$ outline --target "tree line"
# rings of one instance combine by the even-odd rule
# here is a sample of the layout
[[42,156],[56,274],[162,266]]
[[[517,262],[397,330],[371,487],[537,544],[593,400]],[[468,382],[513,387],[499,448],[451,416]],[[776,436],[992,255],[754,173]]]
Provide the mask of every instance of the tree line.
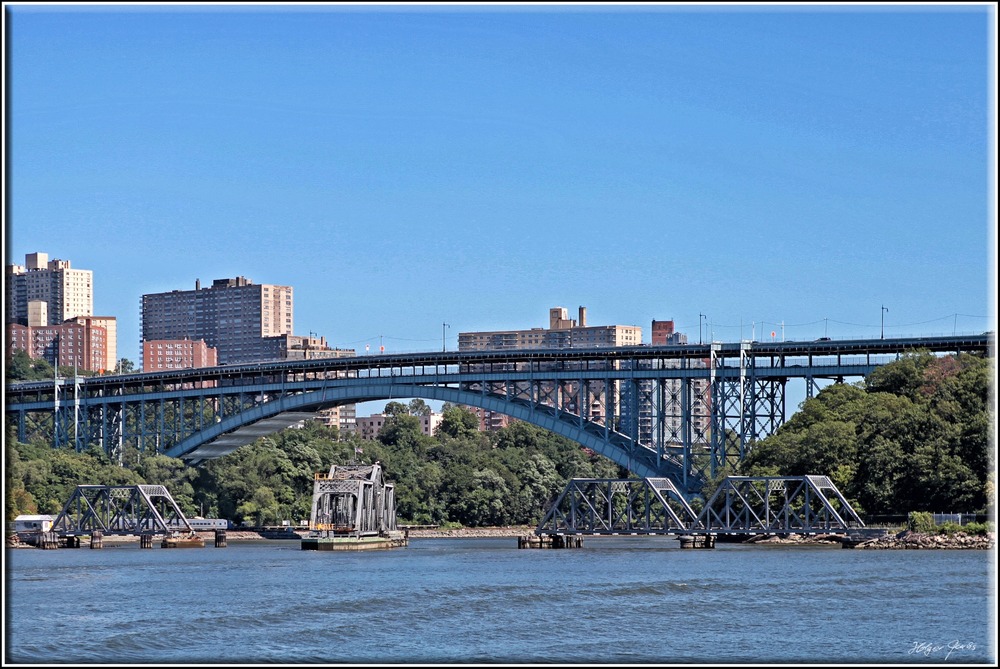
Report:
[[[567,439],[521,421],[492,433],[478,432],[478,418],[465,407],[445,404],[436,434],[424,435],[419,420],[431,410],[421,399],[409,403],[389,402],[385,409],[387,420],[376,439],[366,439],[312,422],[271,435],[196,467],[160,454],[130,453],[127,468],[118,465],[96,446],[80,453],[42,443],[19,444],[13,425],[8,425],[6,448],[6,519],[22,513],[58,513],[77,484],[131,485],[145,483],[165,485],[185,513],[262,524],[309,519],[314,473],[327,471],[331,464],[380,462],[395,488],[398,522],[414,524],[459,524],[471,527],[537,523],[570,478],[626,478],[629,474],[617,465]],[[706,499],[724,475],[828,475],[860,513],[876,515],[928,511],[986,513],[995,499],[995,466],[991,440],[994,423],[991,401],[993,371],[991,359],[968,354],[943,357],[917,352],[881,367],[859,384],[834,384],[820,391],[772,435],[752,446],[749,456],[732,471],[721,471],[703,490]]]

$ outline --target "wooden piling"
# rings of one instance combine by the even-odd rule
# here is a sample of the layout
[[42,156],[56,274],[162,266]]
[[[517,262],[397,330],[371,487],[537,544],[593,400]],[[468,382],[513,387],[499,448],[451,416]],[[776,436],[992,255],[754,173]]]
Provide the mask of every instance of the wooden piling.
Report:
[[153,546],[153,535],[149,534],[140,534],[140,549],[151,549]]
[[227,535],[225,530],[215,530],[215,548],[222,548],[227,547]]

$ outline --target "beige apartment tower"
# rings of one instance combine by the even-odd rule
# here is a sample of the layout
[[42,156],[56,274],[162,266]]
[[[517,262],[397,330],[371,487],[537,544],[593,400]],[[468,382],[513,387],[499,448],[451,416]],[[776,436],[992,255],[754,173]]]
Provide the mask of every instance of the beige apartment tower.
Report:
[[69,260],[49,260],[47,253],[26,254],[24,265],[12,264],[7,266],[5,279],[6,323],[29,326],[29,304],[33,302],[45,302],[46,325],[55,326],[76,317],[93,316],[93,272],[89,270],[73,269]]

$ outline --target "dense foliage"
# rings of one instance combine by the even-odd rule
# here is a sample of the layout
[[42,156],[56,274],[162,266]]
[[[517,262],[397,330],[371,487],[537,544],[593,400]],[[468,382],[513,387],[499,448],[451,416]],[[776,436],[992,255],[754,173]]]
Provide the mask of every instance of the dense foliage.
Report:
[[[409,403],[391,402],[386,407],[387,420],[377,440],[363,440],[354,434],[342,440],[336,430],[314,422],[267,437],[195,468],[163,455],[126,454],[126,467],[118,466],[97,448],[80,453],[53,449],[46,444],[19,444],[10,431],[6,444],[6,519],[21,513],[58,513],[77,484],[164,484],[186,513],[260,524],[309,519],[314,472],[326,472],[331,464],[380,461],[395,486],[399,523],[488,526],[536,523],[571,477],[625,477],[628,472],[570,441],[521,421],[494,433],[479,433],[477,417],[462,406],[445,405],[441,425],[434,436],[421,434],[419,418],[430,410],[421,399]],[[755,475],[827,474],[858,509],[868,514],[904,514],[911,511],[983,512],[993,503],[995,486],[994,457],[990,442],[993,426],[991,360],[974,356],[940,357],[915,353],[878,369],[860,385],[836,384],[822,390],[773,435],[757,444],[736,473]]]
[[749,475],[784,475],[827,474],[856,508],[868,514],[903,514],[913,511],[958,512],[985,512],[995,499],[995,456],[990,444],[994,419],[991,409],[992,360],[967,354],[939,357],[926,353],[914,353],[877,369],[860,385],[833,384],[805,402],[797,413],[773,435],[759,442],[737,472]]
[[42,445],[18,444],[14,438],[7,439],[7,520],[21,513],[58,513],[77,484],[127,485],[145,483],[164,484],[186,514],[228,518],[238,523],[271,524],[284,520],[297,521],[309,518],[314,473],[327,471],[332,463],[380,461],[395,486],[399,523],[487,526],[537,523],[570,477],[616,477],[625,475],[616,465],[570,441],[530,425],[518,423],[492,434],[479,433],[476,415],[461,407],[446,405],[439,432],[433,437],[421,434],[418,419],[408,411],[425,411],[421,402],[405,406],[398,403],[375,442],[352,436],[340,441],[337,431],[314,422],[267,437],[193,469],[182,461],[161,455],[141,457],[133,468],[121,468],[96,448],[81,453]]

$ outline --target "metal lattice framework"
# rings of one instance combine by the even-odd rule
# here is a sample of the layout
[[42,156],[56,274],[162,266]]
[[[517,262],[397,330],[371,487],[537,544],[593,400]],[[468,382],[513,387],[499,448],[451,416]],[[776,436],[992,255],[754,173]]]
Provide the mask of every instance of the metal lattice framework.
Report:
[[99,531],[106,535],[166,534],[182,530],[189,533],[194,532],[185,516],[164,486],[157,485],[106,486],[102,485],[78,485],[53,523],[51,531],[61,535],[84,535]]
[[673,482],[665,478],[646,478],[642,479],[572,479],[550,508],[535,533],[557,534],[561,533],[610,534],[633,533],[654,534],[685,530],[697,521],[697,516]]
[[313,416],[320,409],[366,401],[415,397],[477,407],[529,422],[577,442],[642,477],[669,478],[683,491],[699,491],[705,480],[746,457],[756,441],[774,432],[785,420],[785,387],[790,379],[802,380],[811,390],[818,379],[861,378],[908,351],[923,350],[939,353],[971,352],[993,355],[993,339],[986,334],[973,336],[809,342],[713,344],[482,352],[442,352],[277,362],[9,384],[4,408],[21,441],[44,435],[55,447],[100,445],[113,459],[123,463],[126,450],[161,453],[197,464]]
[[724,532],[755,533],[805,533],[846,531],[864,526],[862,520],[828,477],[813,475],[793,477],[751,477],[731,476],[726,478],[706,505],[698,519],[705,529]]
[[851,533],[864,529],[864,523],[827,476],[806,475],[791,477],[727,477],[699,514],[695,513],[670,480],[659,478],[631,479],[572,479],[536,528],[535,534],[786,534]]
[[370,536],[379,536],[396,529],[394,486],[386,480],[380,463],[369,465],[332,465],[328,475],[316,474],[314,480],[314,488],[310,520],[310,531],[331,533],[335,535]]

